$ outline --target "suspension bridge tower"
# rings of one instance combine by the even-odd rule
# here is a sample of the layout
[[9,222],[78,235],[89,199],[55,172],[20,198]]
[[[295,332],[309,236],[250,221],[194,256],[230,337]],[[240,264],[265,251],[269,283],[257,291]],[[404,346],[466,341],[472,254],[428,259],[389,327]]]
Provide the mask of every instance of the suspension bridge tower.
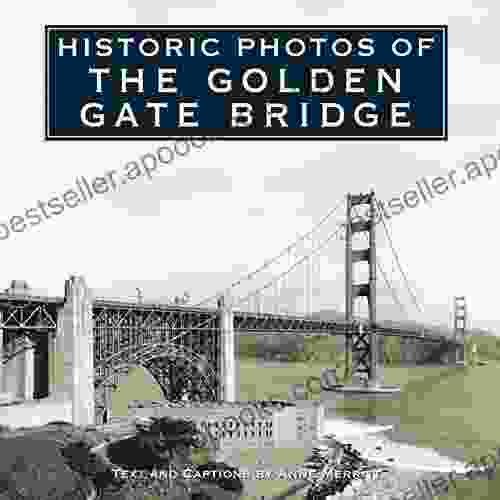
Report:
[[467,311],[465,297],[463,296],[458,296],[454,298],[454,338],[456,345],[456,357],[455,361],[457,365],[465,365],[465,337],[466,327]]
[[[367,377],[369,386],[378,385],[377,335],[375,331],[376,313],[376,248],[374,215],[376,209],[374,192],[367,194],[347,195],[347,215],[345,241],[346,239],[346,319],[348,327],[346,334],[346,354],[352,353],[352,375],[361,374]],[[355,321],[354,314],[355,301],[366,299],[368,303],[368,329],[364,328],[362,324]],[[368,280],[363,283],[355,283],[354,274],[354,263],[368,263]],[[353,241],[356,233],[368,233],[368,247],[361,249],[353,249]],[[365,218],[353,217],[356,207],[361,205],[369,205],[369,217]]]
[[[372,190],[369,194],[347,195],[347,216],[345,228],[346,254],[346,357],[352,356],[352,375],[362,375],[365,379],[365,387],[345,387],[342,392],[362,392],[370,399],[369,393],[376,398],[383,395],[390,396],[400,392],[399,386],[386,386],[382,384],[382,375],[381,371],[383,358],[379,358],[379,344],[376,329],[376,280],[377,268],[376,245],[376,216],[377,210],[375,194]],[[368,304],[368,321],[364,324],[354,316],[355,301],[366,300]],[[354,265],[360,263],[368,264],[368,277],[364,282],[358,283],[354,276]],[[354,236],[359,233],[368,233],[368,246],[364,248],[354,248]],[[359,217],[357,206],[368,205],[369,210],[364,212],[367,216]]]

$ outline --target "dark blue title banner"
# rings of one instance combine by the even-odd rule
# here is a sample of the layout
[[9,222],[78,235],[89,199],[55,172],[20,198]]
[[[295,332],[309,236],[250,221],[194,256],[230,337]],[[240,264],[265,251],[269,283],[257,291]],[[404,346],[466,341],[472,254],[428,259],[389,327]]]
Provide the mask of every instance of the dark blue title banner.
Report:
[[46,139],[155,139],[209,136],[218,139],[427,139],[447,140],[447,26],[399,27],[317,27],[174,27],[140,26],[130,27],[46,26]]

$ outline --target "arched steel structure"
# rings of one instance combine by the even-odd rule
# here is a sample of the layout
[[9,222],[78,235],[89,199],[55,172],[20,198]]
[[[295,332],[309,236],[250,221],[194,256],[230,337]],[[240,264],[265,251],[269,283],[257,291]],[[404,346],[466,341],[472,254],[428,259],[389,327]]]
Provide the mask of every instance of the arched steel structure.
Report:
[[[103,376],[95,379],[94,384],[96,389],[103,387],[115,376],[129,371],[129,367],[140,366],[146,369],[160,385],[166,399],[173,400],[179,399],[185,394],[189,395],[191,391],[185,390],[193,384],[193,379],[183,379],[182,386],[177,387],[171,383],[172,377],[160,377],[154,365],[159,363],[163,365],[165,362],[175,364],[177,360],[190,365],[196,373],[199,382],[204,383],[204,391],[212,398],[217,398],[216,390],[218,382],[217,372],[210,366],[205,357],[186,348],[166,343],[157,343],[149,346],[120,352],[102,361],[97,368],[104,372]],[[178,371],[174,379],[182,378]]]
[[110,402],[106,399],[105,392],[107,388],[118,385],[120,377],[134,366],[141,366],[152,375],[160,387],[165,398],[170,401],[190,400],[203,401],[211,401],[219,399],[221,384],[218,375],[220,364],[220,332],[217,312],[159,305],[131,304],[96,300],[93,305],[95,385],[96,391],[96,407],[99,412]]
[[114,389],[119,385],[121,376],[128,375],[132,367],[141,367],[148,372],[159,385],[164,397],[168,401],[178,401],[183,400],[196,401],[217,400],[220,383],[217,373],[210,365],[204,357],[186,348],[167,343],[158,343],[145,347],[126,350],[111,356],[101,362],[98,368],[105,373],[94,381],[95,391],[95,403],[98,420],[110,403],[105,391],[110,388]]

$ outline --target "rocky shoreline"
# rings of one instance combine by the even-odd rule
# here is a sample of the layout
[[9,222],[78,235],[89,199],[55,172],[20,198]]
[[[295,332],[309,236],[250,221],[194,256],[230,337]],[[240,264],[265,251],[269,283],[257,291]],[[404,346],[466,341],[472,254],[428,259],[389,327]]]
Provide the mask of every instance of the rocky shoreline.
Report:
[[[415,469],[398,467],[397,461],[385,463],[374,461],[372,451],[375,446],[375,439],[380,439],[397,454],[399,448],[415,450],[415,462],[433,451],[414,447],[404,443],[391,441],[387,436],[350,439],[339,438],[339,447],[356,457],[357,468],[370,466],[377,473],[376,477],[372,475],[363,476],[334,484],[330,480],[330,495],[337,500],[392,500],[406,498],[412,491],[416,495],[407,498],[432,499],[432,494],[427,490],[429,482],[435,481],[439,475],[443,478],[443,472],[428,470],[419,470],[416,463]],[[133,431],[131,417],[116,420],[105,426],[95,426],[83,429],[76,428],[70,424],[61,422],[36,428],[12,430],[5,429],[0,433],[0,437],[37,436],[41,439],[54,440],[61,446],[77,441],[82,441],[92,446],[108,441],[119,439]],[[251,405],[269,407],[278,409],[282,408],[284,403],[288,406],[295,406],[287,402],[266,402],[252,402],[197,404],[200,410],[211,406],[214,410],[223,407],[239,408]],[[329,465],[335,467],[332,456],[327,453],[319,461],[316,453],[316,465],[320,468]],[[169,403],[169,407],[183,409],[193,408],[191,403]],[[450,467],[454,460],[443,456],[443,468]],[[443,491],[450,486],[448,482],[440,487]],[[311,460],[303,466],[311,468]],[[161,401],[161,406],[166,407],[165,403]],[[310,485],[306,489],[313,490]],[[330,449],[334,449],[330,443]],[[316,480],[315,486],[318,491]]]

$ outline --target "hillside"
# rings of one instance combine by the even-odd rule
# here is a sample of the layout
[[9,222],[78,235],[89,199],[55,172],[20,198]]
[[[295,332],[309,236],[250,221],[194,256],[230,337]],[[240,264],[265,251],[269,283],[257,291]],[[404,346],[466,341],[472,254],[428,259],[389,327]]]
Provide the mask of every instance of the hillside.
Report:
[[[454,336],[453,329],[449,326],[440,324],[422,323],[410,320],[402,321],[398,321],[386,319],[381,319],[378,323],[382,326],[405,328],[411,331],[422,331],[428,333],[433,333],[439,335],[443,335],[450,338]],[[345,313],[330,309],[328,310],[323,310],[313,314],[313,317],[332,321],[345,321]],[[486,336],[493,337],[495,336],[494,332],[488,330],[476,328],[470,328],[468,331],[470,335],[477,336]]]

